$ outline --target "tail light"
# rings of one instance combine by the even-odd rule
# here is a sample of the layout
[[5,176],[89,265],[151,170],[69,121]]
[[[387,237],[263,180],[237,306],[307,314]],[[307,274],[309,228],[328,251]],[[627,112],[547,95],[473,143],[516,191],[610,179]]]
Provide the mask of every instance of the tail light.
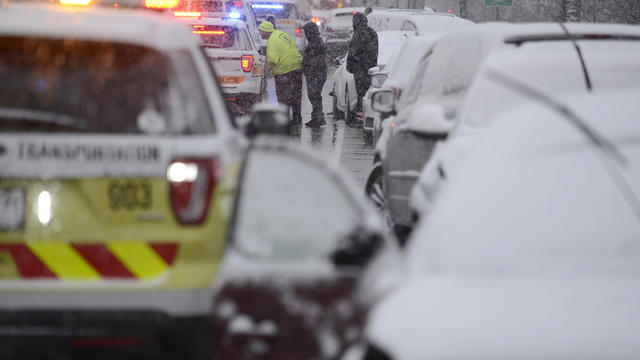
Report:
[[214,188],[220,180],[220,172],[218,158],[181,158],[179,159],[174,159],[167,169],[167,178],[169,182],[170,190],[170,203],[178,222],[184,225],[196,225],[202,223],[207,217]]
[[242,6],[242,3],[239,1],[235,1],[234,3],[234,7],[239,8],[243,7]]
[[241,58],[241,67],[244,72],[250,72],[252,69],[253,64],[254,60],[254,56],[252,55],[243,55]]
[[302,31],[299,25],[298,25],[295,30],[296,37],[301,37],[302,35]]

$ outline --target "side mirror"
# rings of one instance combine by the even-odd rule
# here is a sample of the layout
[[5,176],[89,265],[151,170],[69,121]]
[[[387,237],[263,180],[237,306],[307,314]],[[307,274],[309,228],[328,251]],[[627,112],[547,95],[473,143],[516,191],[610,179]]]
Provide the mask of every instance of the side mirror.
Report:
[[266,46],[262,45],[264,46],[260,46],[259,51],[258,51],[260,55],[265,56],[266,56]]
[[336,267],[347,267],[362,268],[370,261],[382,246],[384,242],[382,234],[358,227],[347,235],[340,244],[339,248],[332,252],[330,256],[333,263]]
[[372,98],[372,109],[383,114],[395,113],[395,95],[391,90],[381,89],[373,93]]
[[378,73],[370,74],[371,82],[371,86],[374,88],[381,88],[385,82],[388,78],[388,74],[384,72],[376,72]]
[[446,118],[443,106],[428,104],[416,104],[410,112],[407,125],[408,130],[418,134],[430,136],[440,137],[444,139],[455,124]]
[[371,76],[381,71],[381,68],[377,66],[375,67],[373,67],[368,70],[368,75]]
[[245,122],[244,128],[246,136],[251,137],[261,134],[283,135],[288,136],[290,133],[290,123],[288,113],[288,109],[285,105],[263,102],[254,106],[249,120]]

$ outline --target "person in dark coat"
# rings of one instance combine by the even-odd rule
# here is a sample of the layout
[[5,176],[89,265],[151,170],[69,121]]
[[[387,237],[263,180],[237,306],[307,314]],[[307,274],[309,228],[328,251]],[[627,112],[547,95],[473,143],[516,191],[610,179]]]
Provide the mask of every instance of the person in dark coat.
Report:
[[326,48],[320,37],[318,26],[314,23],[308,22],[303,27],[308,43],[303,53],[303,70],[306,80],[308,97],[312,105],[311,120],[304,125],[311,127],[318,127],[326,125],[324,117],[322,99],[322,90],[327,77],[326,54]]
[[352,19],[354,32],[349,47],[347,62],[347,71],[353,74],[356,86],[357,100],[356,112],[362,112],[362,99],[371,85],[371,81],[368,75],[368,70],[373,67],[377,66],[378,48],[378,40],[377,33],[372,28],[368,26],[367,17],[361,13],[356,13]]

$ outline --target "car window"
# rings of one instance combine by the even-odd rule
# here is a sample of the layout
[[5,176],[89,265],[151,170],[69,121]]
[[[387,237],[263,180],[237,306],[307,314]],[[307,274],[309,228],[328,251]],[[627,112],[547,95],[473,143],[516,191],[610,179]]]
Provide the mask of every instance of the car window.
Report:
[[416,31],[416,26],[412,23],[406,20],[402,26],[401,30],[404,31]]
[[300,19],[300,16],[295,4],[283,3],[263,3],[255,2],[251,4],[251,6],[254,13],[257,18],[264,19],[269,16],[273,16],[277,19]]
[[429,51],[424,57],[418,64],[415,69],[413,80],[409,84],[406,91],[403,92],[404,96],[401,97],[400,102],[401,103],[400,108],[404,108],[414,103],[417,98],[419,93],[418,90],[422,83],[430,61],[433,53],[433,51]]
[[118,43],[15,37],[1,37],[0,42],[0,81],[3,85],[0,89],[0,130],[6,131],[121,133],[166,133],[181,134],[211,132],[215,130],[210,110],[191,56],[187,51],[163,53],[143,46]]
[[248,158],[243,176],[240,198],[237,205],[235,241],[238,247],[247,254],[263,258],[287,260],[296,260],[324,257],[337,247],[337,242],[351,231],[359,222],[359,210],[346,188],[321,165],[300,156],[276,150],[261,150],[252,151]]
[[246,38],[243,37],[241,33],[237,28],[229,26],[207,25],[194,25],[194,33],[200,36],[202,45],[206,47],[232,49],[246,49],[249,47]]

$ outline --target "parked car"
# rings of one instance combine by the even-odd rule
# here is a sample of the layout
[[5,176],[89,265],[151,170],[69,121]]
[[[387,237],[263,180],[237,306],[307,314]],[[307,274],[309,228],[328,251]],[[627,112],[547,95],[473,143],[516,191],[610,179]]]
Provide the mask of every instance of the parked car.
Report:
[[332,10],[329,18],[321,34],[321,36],[327,48],[327,57],[332,61],[337,57],[343,56],[346,53],[353,31],[352,19],[353,15],[359,12],[364,12],[364,8],[357,8],[341,8]]
[[396,99],[400,97],[405,86],[413,77],[417,63],[433,47],[434,43],[440,34],[419,36],[411,35],[406,38],[388,62],[389,64],[385,69],[372,71],[371,75],[372,79],[372,85],[364,97],[363,102],[363,139],[365,143],[371,145],[376,144],[382,131],[382,121],[387,118],[390,114],[382,114],[374,110],[371,106],[371,99],[374,94],[382,89],[392,91]]
[[200,41],[187,26],[155,11],[95,6],[88,7],[14,2],[0,8],[0,253],[0,322],[2,329],[0,351],[2,359],[88,358],[95,359],[211,359],[209,324],[214,285],[224,249],[230,208],[246,141],[234,128],[213,72],[200,47]]
[[454,178],[479,137],[491,126],[492,119],[527,99],[522,96],[495,84],[491,79],[492,73],[498,71],[547,94],[560,94],[566,92],[595,92],[619,88],[640,87],[640,55],[640,30],[635,26],[591,24],[567,24],[567,28],[574,37],[585,62],[588,82],[572,42],[548,35],[518,36],[506,39],[506,43],[518,44],[500,49],[487,58],[470,90],[456,127],[447,140],[438,146],[425,166],[411,193],[410,201],[414,219],[427,215],[435,202],[441,189]]
[[429,12],[425,10],[403,9],[377,9],[377,11],[373,12],[367,16],[369,26],[378,32],[381,31],[400,31],[405,21],[410,15],[426,13]]
[[395,244],[383,237],[382,227],[375,213],[347,183],[343,174],[329,166],[314,153],[301,149],[298,143],[269,138],[259,137],[253,142],[243,169],[225,256],[219,275],[218,289],[213,306],[213,345],[215,356],[226,359],[313,359],[340,359],[347,346],[359,341],[364,318],[364,307],[356,300],[357,281],[363,270],[375,262],[373,258],[395,249]]
[[422,35],[455,31],[468,27],[472,27],[476,24],[469,20],[461,18],[451,14],[445,13],[436,13],[422,12],[420,13],[411,15],[406,18],[402,24],[399,30],[414,33],[417,35]]
[[306,44],[306,38],[302,32],[302,28],[306,20],[304,15],[297,5],[295,0],[255,0],[251,2],[251,8],[257,20],[258,24],[265,20],[269,16],[274,16],[276,20],[276,29],[285,32],[294,40],[299,51],[303,51]]
[[445,190],[429,217],[419,223],[407,248],[407,273],[405,279],[369,313],[366,332],[369,343],[364,359],[513,359],[517,358],[554,359],[630,359],[640,357],[640,348],[636,335],[640,329],[640,311],[638,307],[640,275],[640,211],[638,195],[640,191],[640,148],[637,141],[628,141],[640,136],[636,115],[640,112],[640,92],[636,89],[565,96],[548,96],[535,90],[528,92],[526,83],[495,77],[496,82],[530,98],[525,104],[495,119],[455,178]]
[[[357,105],[357,94],[353,74],[347,71],[346,65],[348,54],[336,61],[337,69],[333,75],[333,89],[331,94],[333,98],[333,115],[334,119],[344,119],[349,123],[355,123],[356,118],[355,109]],[[395,53],[402,43],[405,38],[404,34],[395,31],[378,32],[378,64],[374,71],[384,70],[391,56]]]
[[225,100],[230,104],[235,113],[242,114],[249,112],[253,105],[262,100],[265,94],[265,78],[264,73],[265,61],[264,56],[260,54],[260,43],[255,43],[245,22],[219,19],[219,18],[190,19],[193,33],[199,35],[201,39],[201,46],[214,69],[225,96]]

